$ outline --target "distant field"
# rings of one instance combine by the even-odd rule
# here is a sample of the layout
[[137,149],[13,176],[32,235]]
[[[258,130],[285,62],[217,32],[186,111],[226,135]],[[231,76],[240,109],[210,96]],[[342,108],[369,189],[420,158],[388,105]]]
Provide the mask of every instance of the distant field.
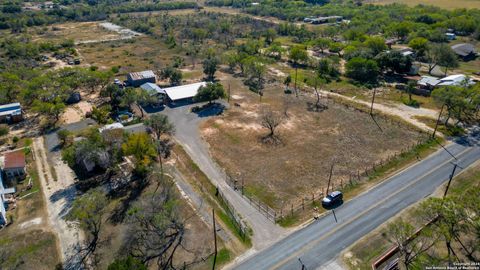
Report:
[[420,4],[437,6],[443,8],[453,10],[451,9],[464,8],[475,8],[480,9],[480,0],[460,0],[456,1],[442,0],[369,0],[365,3],[377,4],[381,4],[381,5],[385,4],[400,3],[405,4],[411,6],[415,6]]

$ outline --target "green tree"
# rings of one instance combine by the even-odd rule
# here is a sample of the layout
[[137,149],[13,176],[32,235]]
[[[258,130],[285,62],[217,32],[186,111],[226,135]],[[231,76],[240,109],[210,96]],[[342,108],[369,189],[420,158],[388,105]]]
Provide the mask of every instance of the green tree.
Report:
[[212,56],[207,57],[203,62],[203,71],[209,81],[213,81],[215,77],[215,72],[217,71],[218,65],[218,59],[214,56],[210,55]]
[[133,256],[129,256],[125,258],[120,258],[115,260],[108,266],[107,270],[147,270],[147,267],[139,260],[132,257]]
[[381,52],[387,49],[386,42],[385,44],[385,39],[381,37],[373,36],[375,37],[369,37],[364,43],[365,46],[372,51],[373,55],[377,55]]
[[308,62],[309,57],[307,52],[305,48],[301,46],[295,46],[290,49],[289,57],[290,59],[293,63],[295,70],[295,74],[294,89],[297,96],[298,96],[297,86],[298,70],[298,64],[303,62],[304,63]]
[[344,47],[344,45],[342,43],[338,42],[330,42],[328,47],[330,52],[333,53],[337,53],[339,57],[341,57],[341,53]]
[[69,130],[65,129],[62,129],[57,132],[57,135],[60,141],[62,146],[68,145],[67,144],[67,142],[69,142],[72,136],[71,132]]
[[322,54],[324,53],[324,50],[329,48],[331,41],[331,40],[324,38],[319,38],[314,41],[314,46],[319,49],[320,49]]
[[163,159],[169,156],[172,145],[173,146],[170,140],[169,136],[173,135],[175,131],[174,125],[169,121],[167,116],[159,114],[154,114],[145,121],[145,125],[151,129],[155,139],[156,147],[157,154],[161,172],[163,175]]
[[272,44],[275,39],[277,34],[275,30],[276,29],[270,28],[266,30],[264,35],[265,37],[265,42],[267,46]]
[[430,74],[437,65],[443,66],[446,68],[445,75],[448,68],[453,68],[458,66],[458,62],[456,54],[453,51],[447,44],[433,44],[428,47],[425,57],[429,67],[428,71]]
[[374,60],[370,60],[358,57],[355,57],[348,61],[346,65],[346,76],[360,82],[365,83],[373,84],[377,82],[379,73],[379,68],[377,64]]
[[123,154],[127,156],[132,155],[135,159],[135,173],[141,176],[145,176],[150,168],[150,166],[157,156],[157,152],[155,146],[152,141],[149,135],[145,133],[138,133],[136,134],[132,134],[127,138],[126,142],[122,144],[122,150]]
[[221,98],[225,98],[226,94],[222,84],[218,83],[209,83],[205,86],[201,86],[198,92],[194,98],[194,100],[201,101],[207,101],[210,103],[215,100]]
[[[59,121],[60,117],[60,116],[64,111],[66,107],[62,98],[58,97],[52,100],[48,101],[43,101],[38,100],[33,103],[32,109],[37,112],[41,113],[47,116],[47,120],[48,118],[50,123],[54,125]],[[55,121],[50,121],[53,119]]]
[[416,53],[418,58],[419,57],[423,57],[425,54],[428,48],[428,41],[426,38],[420,37],[416,37],[409,41],[408,46],[411,47]]

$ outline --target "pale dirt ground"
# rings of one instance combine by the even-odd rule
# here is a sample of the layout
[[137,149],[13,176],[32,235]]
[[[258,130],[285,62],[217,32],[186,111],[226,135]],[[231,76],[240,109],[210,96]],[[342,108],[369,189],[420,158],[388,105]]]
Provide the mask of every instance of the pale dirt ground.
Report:
[[[59,245],[61,260],[64,261],[75,254],[75,248],[83,239],[83,233],[63,218],[66,212],[64,207],[68,207],[66,198],[72,201],[76,191],[73,186],[74,181],[72,172],[67,165],[60,161],[55,161],[56,172],[51,172],[45,150],[43,137],[34,138],[33,149],[36,158],[35,161],[39,172],[38,174],[46,200],[48,215],[48,223],[57,234],[59,241]],[[52,173],[56,173],[58,181],[54,181]],[[62,194],[59,199],[59,194]]]
[[91,111],[93,106],[87,101],[80,101],[80,102],[67,108],[60,118],[60,122],[64,124],[68,124],[77,122],[82,120],[87,112]]

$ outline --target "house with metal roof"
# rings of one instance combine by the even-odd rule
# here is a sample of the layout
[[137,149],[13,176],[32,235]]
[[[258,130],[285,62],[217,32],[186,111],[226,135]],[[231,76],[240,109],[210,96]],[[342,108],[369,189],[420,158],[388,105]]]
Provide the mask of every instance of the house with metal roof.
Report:
[[0,105],[0,122],[7,123],[15,123],[23,120],[23,114],[22,109],[20,103],[10,103],[12,104],[8,104]]
[[161,89],[164,91],[168,98],[170,102],[187,101],[192,100],[193,97],[197,94],[199,89],[202,87],[206,86],[208,84],[205,82],[198,82],[200,83],[195,83],[191,84],[172,87]]
[[469,43],[459,43],[461,44],[456,44],[452,46],[451,47],[454,52],[462,59],[465,61],[471,60],[475,58],[476,56],[476,50],[474,45]]
[[417,85],[424,89],[431,90],[440,83],[440,80],[438,78],[430,76],[421,76],[421,79],[417,81]]
[[466,75],[461,74],[457,74],[455,75],[451,75],[444,78],[440,79],[440,82],[436,85],[439,86],[460,86],[465,84],[468,85],[472,85],[476,83],[472,80],[473,79],[467,77]]
[[129,85],[134,87],[138,87],[146,83],[151,83],[155,84],[156,82],[156,76],[153,71],[149,70],[145,71],[137,72],[135,72],[127,74],[127,81]]

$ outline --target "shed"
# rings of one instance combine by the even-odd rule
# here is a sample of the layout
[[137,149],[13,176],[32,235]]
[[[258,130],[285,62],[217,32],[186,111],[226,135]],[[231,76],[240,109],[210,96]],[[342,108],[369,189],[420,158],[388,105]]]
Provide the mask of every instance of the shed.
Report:
[[476,57],[476,53],[475,46],[469,43],[462,43],[458,44],[451,46],[452,50],[462,59],[465,61],[467,61],[475,58]]
[[26,164],[25,157],[23,150],[16,150],[18,151],[9,152],[5,153],[4,156],[3,171],[4,169],[5,175],[9,178],[11,178],[19,176],[24,176],[25,174],[25,168]]
[[440,83],[440,80],[435,77],[427,76],[422,76],[420,80],[417,83],[420,87],[425,89],[432,90],[433,90],[434,87]]
[[0,105],[0,122],[13,123],[18,122],[23,120],[23,114],[22,109],[20,103],[12,103],[10,104]]
[[158,86],[157,84],[153,83],[145,83],[140,86],[141,88],[149,92],[155,92],[159,94],[165,94],[165,91]]
[[195,83],[191,84],[172,87],[166,88],[163,89],[167,96],[170,101],[174,102],[186,100],[190,100],[197,94],[199,89],[202,87],[206,86],[208,84],[205,82],[198,82],[200,83]]
[[146,83],[156,83],[156,77],[153,71],[149,70],[145,71],[137,72],[135,72],[127,74],[127,80],[130,85],[134,87],[138,87]]

